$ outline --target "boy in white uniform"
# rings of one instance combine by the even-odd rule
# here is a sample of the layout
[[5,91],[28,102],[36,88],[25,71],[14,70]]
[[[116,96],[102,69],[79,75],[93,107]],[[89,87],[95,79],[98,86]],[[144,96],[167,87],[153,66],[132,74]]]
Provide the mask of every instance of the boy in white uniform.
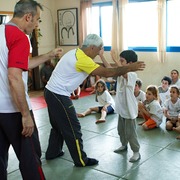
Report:
[[[136,129],[136,118],[138,114],[138,108],[137,101],[134,95],[134,90],[137,78],[137,74],[133,72],[130,72],[126,74],[118,77],[117,80],[117,85],[115,103],[115,111],[119,114],[118,127],[117,126],[119,137],[120,135],[120,139],[122,146],[115,150],[116,153],[121,152],[127,150],[127,144],[129,143],[131,148],[133,152],[133,156],[131,157],[129,161],[131,162],[135,162],[139,160],[140,159],[140,155],[139,150],[140,146],[138,141]],[[127,66],[132,63],[137,62],[137,56],[135,52],[131,50],[125,50],[127,51],[123,51],[120,55],[120,61],[122,66]]]
[[163,107],[166,100],[170,98],[170,90],[169,88],[171,84],[171,78],[170,78],[166,76],[164,76],[161,81],[161,86],[158,87],[159,97],[160,105]]

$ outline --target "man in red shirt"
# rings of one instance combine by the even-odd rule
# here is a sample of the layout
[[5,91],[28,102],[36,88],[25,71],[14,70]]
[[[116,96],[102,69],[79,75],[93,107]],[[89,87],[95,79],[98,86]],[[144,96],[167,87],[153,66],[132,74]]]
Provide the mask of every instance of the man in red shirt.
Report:
[[37,127],[36,127],[30,102],[29,97],[27,93],[28,87],[27,88],[28,70],[29,68],[33,68],[44,62],[61,54],[63,49],[58,48],[46,54],[33,58],[29,62],[30,44],[27,35],[30,35],[34,29],[38,26],[40,18],[40,11],[43,10],[40,4],[33,0],[21,0],[16,3],[13,17],[9,23],[0,26],[0,40],[1,44],[0,49],[0,97],[1,101],[0,102],[0,173],[1,179],[7,179],[8,150],[11,144],[19,161],[19,166],[23,179],[30,180],[41,180],[45,179],[41,166],[41,151],[38,134]]

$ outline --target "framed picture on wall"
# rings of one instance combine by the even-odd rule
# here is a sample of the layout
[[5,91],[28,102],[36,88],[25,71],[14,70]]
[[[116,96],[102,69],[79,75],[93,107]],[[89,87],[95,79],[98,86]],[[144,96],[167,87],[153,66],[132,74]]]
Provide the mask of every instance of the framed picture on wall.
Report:
[[62,46],[74,46],[78,45],[78,12],[77,8],[70,8],[68,9],[61,9],[57,10],[58,22],[58,31],[59,45]]

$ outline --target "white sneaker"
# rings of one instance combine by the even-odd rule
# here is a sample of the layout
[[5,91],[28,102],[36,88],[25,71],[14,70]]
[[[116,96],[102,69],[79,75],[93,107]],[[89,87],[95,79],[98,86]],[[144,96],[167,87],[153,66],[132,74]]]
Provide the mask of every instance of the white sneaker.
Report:
[[127,150],[127,146],[122,146],[117,149],[113,151],[116,153],[121,152],[123,151],[126,151]]
[[139,152],[134,152],[132,157],[130,158],[129,162],[135,162],[139,160],[140,160],[141,156]]

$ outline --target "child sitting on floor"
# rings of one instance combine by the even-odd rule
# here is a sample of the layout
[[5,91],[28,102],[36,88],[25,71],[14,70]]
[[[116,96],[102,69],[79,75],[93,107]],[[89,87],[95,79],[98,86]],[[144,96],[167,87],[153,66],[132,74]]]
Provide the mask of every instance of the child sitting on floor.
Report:
[[141,123],[138,124],[141,125],[142,125],[143,129],[146,130],[152,129],[158,127],[162,122],[163,114],[163,110],[158,100],[158,90],[156,86],[152,85],[151,85],[147,87],[146,92],[146,99],[143,103],[139,102],[138,107],[140,111],[140,115],[141,114],[145,121]]
[[[178,122],[176,124],[177,127],[173,127],[173,130],[179,133],[180,133],[180,113],[178,116]],[[180,140],[180,135],[179,135],[175,138],[178,139]]]
[[160,103],[162,107],[164,106],[164,102],[168,99],[170,98],[170,92],[169,88],[171,84],[171,78],[170,78],[166,76],[164,76],[161,81],[161,86],[158,87],[159,97]]
[[111,114],[114,113],[114,108],[115,104],[113,99],[109,92],[108,92],[105,81],[101,79],[99,79],[96,84],[95,86],[96,94],[96,101],[100,103],[102,106],[88,108],[85,112],[81,113],[77,113],[78,118],[79,117],[83,117],[90,114],[94,111],[98,113],[101,113],[101,115],[100,119],[95,122],[97,123],[101,123],[106,121],[106,119],[105,119],[107,114]]
[[173,85],[172,87],[171,85],[170,92],[170,97],[169,99],[165,101],[164,106],[164,114],[166,118],[166,130],[173,130],[173,127],[177,127],[179,126],[178,117],[178,116],[180,112],[180,102],[179,95],[180,93],[178,87]]
[[[144,102],[146,98],[145,93],[145,92],[141,90],[142,85],[142,81],[139,79],[137,79],[136,82],[134,90],[134,95],[138,103],[140,102]],[[138,117],[142,118],[142,117],[139,110],[138,111]]]

